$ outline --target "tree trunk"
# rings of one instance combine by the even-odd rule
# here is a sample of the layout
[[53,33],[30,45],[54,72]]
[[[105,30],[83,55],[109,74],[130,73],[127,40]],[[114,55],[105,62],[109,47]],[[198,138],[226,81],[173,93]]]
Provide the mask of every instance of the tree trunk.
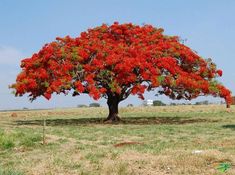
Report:
[[118,96],[111,96],[111,94],[108,98],[107,102],[109,110],[109,114],[106,120],[104,121],[108,121],[113,122],[120,121],[120,117],[118,115],[118,105],[120,101]]

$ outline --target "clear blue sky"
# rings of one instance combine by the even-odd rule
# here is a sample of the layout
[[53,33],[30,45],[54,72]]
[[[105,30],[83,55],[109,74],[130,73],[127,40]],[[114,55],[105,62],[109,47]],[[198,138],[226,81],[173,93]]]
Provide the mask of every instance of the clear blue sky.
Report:
[[[187,39],[186,45],[198,52],[202,57],[206,58],[211,57],[218,67],[222,69],[224,73],[223,77],[218,80],[227,86],[235,95],[235,19],[235,0],[199,0],[195,1],[181,0],[127,0],[95,0],[91,1],[71,0],[42,0],[38,1],[26,0],[0,0],[0,109],[7,109],[27,107],[32,108],[57,107],[72,107],[78,104],[88,104],[94,101],[86,95],[75,97],[61,95],[53,97],[52,101],[48,101],[43,98],[38,98],[35,102],[30,103],[27,98],[27,94],[23,97],[14,97],[10,92],[8,85],[14,82],[16,76],[20,70],[19,68],[20,60],[31,55],[39,50],[45,43],[53,41],[58,36],[64,36],[69,35],[75,37],[88,28],[94,27],[103,23],[112,24],[115,20],[121,23],[130,22],[137,24],[151,24],[157,27],[161,27],[165,29],[165,34],[172,35],[178,35],[183,39]],[[131,97],[121,105],[132,103],[137,105],[143,103],[135,97]],[[168,98],[162,97],[155,97],[153,93],[146,94],[147,98],[164,100],[165,102],[169,102]],[[105,105],[105,100],[98,101]],[[212,101],[213,98],[206,98]]]

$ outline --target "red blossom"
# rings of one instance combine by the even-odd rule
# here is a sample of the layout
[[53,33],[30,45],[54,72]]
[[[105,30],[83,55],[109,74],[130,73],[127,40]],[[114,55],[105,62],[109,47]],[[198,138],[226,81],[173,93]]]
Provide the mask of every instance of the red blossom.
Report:
[[217,70],[217,74],[220,76],[222,76],[223,73],[222,70]]
[[44,93],[44,97],[48,100],[50,100],[51,96],[51,94],[49,93]]
[[79,81],[75,83],[76,90],[81,93],[83,93],[85,89],[81,82],[80,83]]
[[159,93],[164,94],[173,99],[190,99],[195,98],[200,95],[208,95],[219,96],[225,99],[229,105],[231,102],[231,92],[225,87],[214,81],[217,76],[222,76],[222,70],[216,70],[216,66],[210,59],[204,60],[192,50],[180,42],[178,37],[174,36],[167,36],[163,34],[163,29],[154,27],[150,25],[139,26],[130,23],[126,24],[120,24],[117,22],[109,26],[105,24],[81,33],[81,35],[75,38],[67,36],[63,38],[56,37],[56,40],[43,46],[39,52],[32,55],[32,57],[23,59],[21,63],[22,72],[16,77],[16,83],[10,86],[16,90],[16,95],[22,95],[28,92],[32,101],[41,95],[50,100],[52,92],[61,93],[68,93],[67,91],[73,89],[81,93],[87,93],[96,100],[101,97],[114,96],[120,96],[119,100],[127,98],[129,94],[138,95],[142,100],[145,90],[149,91],[159,87],[162,89]]

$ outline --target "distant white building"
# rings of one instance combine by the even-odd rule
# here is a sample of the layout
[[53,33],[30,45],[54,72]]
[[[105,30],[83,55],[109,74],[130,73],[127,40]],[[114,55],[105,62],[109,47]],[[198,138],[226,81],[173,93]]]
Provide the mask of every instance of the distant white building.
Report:
[[143,101],[143,106],[153,106],[153,100],[149,99]]

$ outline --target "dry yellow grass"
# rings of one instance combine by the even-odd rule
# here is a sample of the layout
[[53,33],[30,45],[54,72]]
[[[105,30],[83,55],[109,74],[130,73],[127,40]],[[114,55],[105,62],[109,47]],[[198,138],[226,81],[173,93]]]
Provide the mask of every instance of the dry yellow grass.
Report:
[[[13,111],[18,115],[13,117],[10,115],[14,112],[0,112],[0,175],[3,170],[5,174],[12,172],[16,174],[36,175],[47,174],[75,174],[148,174],[150,175],[155,174],[159,175],[170,174],[174,175],[189,174],[203,174],[201,175],[221,174],[217,168],[221,163],[228,163],[233,166],[224,173],[230,175],[235,174],[235,105],[228,109],[220,105],[210,105],[206,106],[178,106],[121,108],[120,113],[123,118],[123,122],[119,124],[102,124],[102,116],[104,119],[108,112],[106,108],[86,108],[62,109],[31,111]],[[42,126],[41,126],[43,118],[47,119],[46,136],[47,145],[41,145]],[[142,144],[119,144],[124,142],[134,142]],[[123,145],[118,147],[114,147],[117,144]]]

